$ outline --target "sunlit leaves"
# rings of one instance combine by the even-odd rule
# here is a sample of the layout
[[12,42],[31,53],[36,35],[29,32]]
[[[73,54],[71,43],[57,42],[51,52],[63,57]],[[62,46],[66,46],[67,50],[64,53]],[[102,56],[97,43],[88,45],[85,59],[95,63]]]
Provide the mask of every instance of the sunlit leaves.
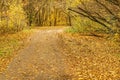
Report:
[[[0,33],[11,33],[12,31],[12,33],[22,30],[26,25],[27,27],[26,22],[26,14],[23,9],[23,3],[22,5],[21,0],[17,1],[19,0],[13,0],[15,1],[11,0],[9,1],[5,0],[5,1],[2,0],[0,6],[2,6],[0,10]],[[4,8],[8,7],[7,8],[7,9]]]
[[9,15],[9,21],[10,27],[18,27],[15,29],[19,29],[18,30],[24,27],[25,25],[26,27],[26,19],[25,21],[26,18],[25,13],[21,5],[19,4],[12,4],[11,6],[10,4]]

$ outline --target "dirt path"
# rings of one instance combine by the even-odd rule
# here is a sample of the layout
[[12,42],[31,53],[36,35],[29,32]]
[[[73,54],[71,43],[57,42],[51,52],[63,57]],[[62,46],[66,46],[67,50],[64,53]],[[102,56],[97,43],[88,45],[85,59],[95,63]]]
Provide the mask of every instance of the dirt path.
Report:
[[44,28],[42,29],[35,29],[33,34],[28,41],[28,45],[18,52],[18,54],[9,65],[6,71],[3,75],[0,76],[0,80],[120,80],[120,60],[118,56],[116,55],[120,55],[120,45],[113,42],[113,41],[105,39],[100,37],[92,36],[87,36],[79,34],[62,33],[64,29],[65,28],[55,28],[47,29],[49,28]]
[[62,53],[62,48],[60,44],[59,46],[59,42],[60,42],[58,37],[58,33],[62,33],[63,31],[63,29],[55,29],[49,30],[50,29],[46,30],[36,30],[34,34],[30,37],[30,40],[28,46],[23,49],[19,51],[19,53],[13,60],[9,65],[8,68],[1,78],[0,80],[66,80],[70,77],[67,73],[67,71],[69,67],[67,64],[65,56]]

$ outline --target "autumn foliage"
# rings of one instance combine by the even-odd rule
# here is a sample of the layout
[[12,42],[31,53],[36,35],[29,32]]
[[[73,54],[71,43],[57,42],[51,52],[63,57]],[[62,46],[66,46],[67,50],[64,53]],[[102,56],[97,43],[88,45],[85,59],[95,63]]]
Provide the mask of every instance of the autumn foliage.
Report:
[[26,23],[26,14],[23,9],[22,6],[23,8],[21,1],[17,2],[19,1],[14,1],[10,0],[12,1],[2,0],[0,2],[0,33],[12,33],[17,32],[21,30],[23,30],[24,27],[27,26]]

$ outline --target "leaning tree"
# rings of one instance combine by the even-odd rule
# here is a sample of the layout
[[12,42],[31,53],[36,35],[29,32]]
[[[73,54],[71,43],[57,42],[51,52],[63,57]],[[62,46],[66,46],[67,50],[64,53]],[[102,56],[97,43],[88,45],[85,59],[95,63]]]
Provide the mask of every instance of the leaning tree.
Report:
[[72,7],[68,8],[69,10],[74,12],[80,14],[80,16],[86,17],[91,20],[101,25],[107,29],[110,33],[113,33],[120,32],[120,0],[92,0],[84,1],[86,0],[81,0],[79,5],[75,7]]

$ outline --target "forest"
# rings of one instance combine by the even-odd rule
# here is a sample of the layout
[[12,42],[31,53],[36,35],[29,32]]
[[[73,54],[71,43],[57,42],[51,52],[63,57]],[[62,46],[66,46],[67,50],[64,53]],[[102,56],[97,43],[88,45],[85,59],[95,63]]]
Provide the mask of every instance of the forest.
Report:
[[[119,4],[119,0],[115,1],[111,0],[100,0],[102,1],[95,0],[91,1],[87,0],[77,0],[73,1],[69,0],[65,1],[65,0],[27,0],[1,0],[0,3],[0,33],[4,33],[15,32],[20,31],[29,26],[77,26],[77,28],[81,28],[81,26],[83,26],[82,29],[91,29],[99,31],[102,31],[110,33],[118,33],[120,32],[119,30],[120,24],[119,26],[120,19],[119,14],[120,8]],[[98,27],[95,27],[96,26]]]
[[120,78],[120,20],[120,0],[0,0],[0,80],[119,80]]

